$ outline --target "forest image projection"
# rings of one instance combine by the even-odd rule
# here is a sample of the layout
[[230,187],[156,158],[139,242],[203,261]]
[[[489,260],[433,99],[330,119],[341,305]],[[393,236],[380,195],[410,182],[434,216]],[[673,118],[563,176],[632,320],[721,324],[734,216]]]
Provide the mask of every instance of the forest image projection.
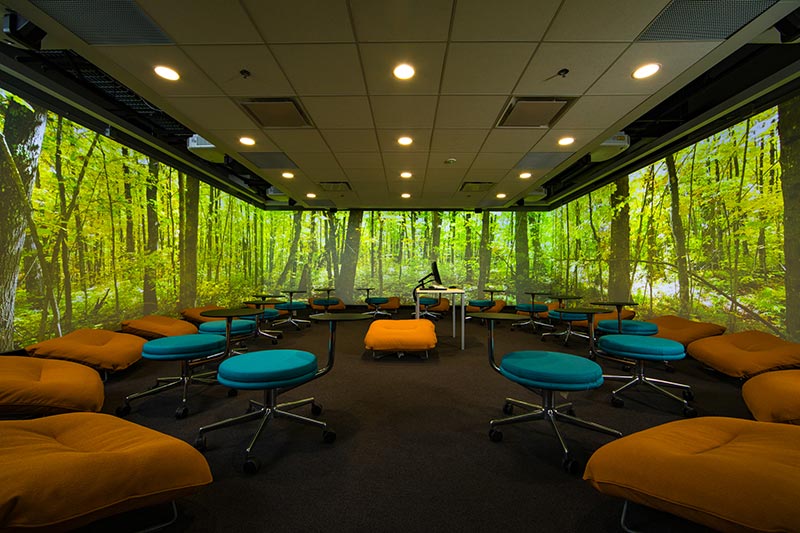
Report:
[[674,314],[726,325],[731,332],[755,328],[800,341],[800,99],[796,98],[742,122],[553,211],[419,211],[385,212],[377,211],[261,210],[53,113],[0,90],[0,351],[8,351],[85,326],[118,329],[121,320],[149,314],[177,315],[181,308],[207,304],[239,305],[255,293],[288,290],[329,287],[348,304],[363,304],[362,286],[374,287],[372,295],[399,296],[404,303],[412,303],[411,290],[437,260],[445,283],[466,288],[468,298],[483,298],[482,288],[499,287],[508,305],[528,301],[524,291],[545,290],[581,294],[584,303],[603,298],[634,298],[639,317]]

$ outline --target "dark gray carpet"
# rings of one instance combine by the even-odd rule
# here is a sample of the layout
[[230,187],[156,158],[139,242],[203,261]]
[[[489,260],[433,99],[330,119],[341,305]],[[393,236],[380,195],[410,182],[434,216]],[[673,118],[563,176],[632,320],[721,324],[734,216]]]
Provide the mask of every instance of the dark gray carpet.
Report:
[[[622,502],[599,494],[586,482],[561,470],[561,450],[547,422],[537,422],[503,427],[504,441],[496,444],[488,439],[488,420],[504,416],[501,409],[506,396],[537,402],[540,398],[492,371],[487,360],[486,328],[475,321],[466,323],[466,350],[461,351],[448,319],[437,322],[438,347],[425,362],[412,355],[374,360],[362,343],[369,321],[339,324],[335,366],[331,373],[288,393],[282,400],[314,396],[325,407],[321,416],[339,436],[333,444],[323,444],[320,430],[278,419],[267,430],[253,451],[263,463],[260,472],[250,476],[243,472],[244,449],[257,425],[253,422],[208,434],[206,456],[214,476],[214,483],[193,496],[178,500],[179,518],[166,532],[256,531],[293,532],[495,531],[514,532],[547,531],[578,532],[618,531]],[[243,413],[250,398],[259,399],[259,393],[243,392],[230,399],[224,387],[195,385],[190,398],[191,415],[181,421],[173,418],[180,392],[171,391],[135,402],[127,419],[193,443],[199,426]],[[643,390],[626,395],[625,408],[613,408],[609,402],[613,381],[596,390],[569,394],[578,416],[615,428],[626,434],[681,418],[681,405]],[[693,385],[699,414],[750,418],[737,383],[703,369],[696,360],[678,361],[672,374],[657,366],[649,374]],[[113,413],[125,395],[151,386],[155,376],[174,374],[178,369],[170,364],[144,361],[107,381],[105,412]],[[507,322],[496,327],[497,354],[520,349],[547,349],[586,355],[587,342],[576,338],[566,347],[526,330],[511,331]],[[288,330],[277,347],[313,351],[324,361],[329,328],[319,323],[301,331]],[[594,450],[613,438],[565,424],[562,429],[575,458],[584,464]],[[702,531],[697,526],[642,508],[633,509],[632,523],[652,531]],[[165,509],[153,508],[102,522],[89,529],[122,531],[158,517]],[[262,340],[249,342],[250,351],[274,348]],[[607,373],[621,373],[619,366],[600,361]],[[410,317],[409,310],[400,310],[400,318]]]

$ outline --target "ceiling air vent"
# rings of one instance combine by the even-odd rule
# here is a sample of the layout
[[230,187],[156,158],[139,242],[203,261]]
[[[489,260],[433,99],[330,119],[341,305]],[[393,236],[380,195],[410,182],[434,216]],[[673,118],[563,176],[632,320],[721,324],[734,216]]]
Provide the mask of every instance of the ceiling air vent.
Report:
[[265,128],[302,128],[311,126],[310,122],[305,114],[300,108],[296,101],[290,98],[264,98],[262,99],[254,99],[240,102],[240,104],[256,122]]
[[492,182],[464,182],[461,186],[459,190],[463,192],[481,192],[489,190],[495,184]]
[[498,123],[498,127],[515,128],[550,128],[566,109],[572,98],[529,98],[513,98]]
[[344,191],[352,191],[351,187],[348,182],[340,181],[330,181],[328,182],[321,182],[318,184],[321,189],[325,191],[341,192]]

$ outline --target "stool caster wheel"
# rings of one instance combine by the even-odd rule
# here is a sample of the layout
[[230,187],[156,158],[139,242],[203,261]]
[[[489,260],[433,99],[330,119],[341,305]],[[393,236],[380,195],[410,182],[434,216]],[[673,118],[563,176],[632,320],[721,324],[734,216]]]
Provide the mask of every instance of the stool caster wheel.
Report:
[[336,439],[336,434],[334,431],[330,430],[327,430],[323,431],[323,442],[327,444],[329,444],[333,443]]
[[178,419],[182,419],[187,417],[189,413],[189,410],[187,406],[183,405],[177,408],[174,414],[175,418]]
[[124,417],[131,413],[131,409],[130,405],[126,403],[126,404],[123,405],[116,408],[115,412],[116,416],[120,417]]
[[687,390],[683,390],[682,395],[685,400],[690,401],[694,400],[694,395],[692,390],[686,389]]
[[271,343],[272,345],[276,345],[278,344],[278,340],[276,339],[272,339]]
[[229,389],[227,392],[227,396],[230,397],[236,397],[238,394],[238,390],[236,389]]
[[510,403],[506,402],[503,406],[502,410],[504,414],[509,415],[513,414],[513,405]]
[[194,448],[201,452],[205,451],[207,447],[207,444],[206,437],[203,435],[197,437],[194,443]]
[[252,456],[248,456],[245,460],[243,465],[243,469],[245,473],[251,475],[255,474],[259,471],[260,467],[260,462],[257,458]]
[[495,442],[501,442],[503,439],[503,433],[500,431],[493,428],[489,430],[489,435],[490,441]]
[[624,401],[616,396],[612,396],[611,401],[611,405],[618,408],[624,407]]
[[565,455],[562,461],[562,467],[564,471],[571,475],[577,475],[581,468],[581,464],[577,461],[569,457],[569,455]]
[[693,418],[697,416],[697,410],[694,408],[690,406],[685,406],[683,409],[683,416],[686,418]]
[[311,411],[312,415],[319,415],[322,413],[323,409],[322,405],[317,403],[312,403],[311,406]]

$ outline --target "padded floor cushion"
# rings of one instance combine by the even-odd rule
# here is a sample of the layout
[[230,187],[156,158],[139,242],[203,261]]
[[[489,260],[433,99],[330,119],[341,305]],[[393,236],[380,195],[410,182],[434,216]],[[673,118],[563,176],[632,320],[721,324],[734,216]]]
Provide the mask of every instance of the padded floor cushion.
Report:
[[648,321],[657,325],[659,331],[654,336],[674,340],[686,346],[692,342],[699,339],[723,334],[727,328],[723,326],[711,323],[695,321],[672,315],[667,315],[648,319]]
[[748,380],[742,387],[742,393],[745,403],[755,419],[760,421],[796,424],[800,425],[800,370],[783,370],[763,373]]
[[584,478],[601,492],[670,513],[721,531],[800,531],[800,506],[797,499],[800,491],[800,427],[721,417],[701,417],[672,422],[638,432],[604,445],[593,454],[586,467]]
[[1,356],[0,361],[0,417],[19,417],[42,416],[75,411],[100,411],[104,400],[104,387],[99,375],[96,371],[84,365],[66,361],[42,359],[24,356]]
[[434,324],[429,320],[406,319],[408,320],[379,320],[372,322],[364,339],[366,349],[377,351],[422,351],[434,348],[437,342]]
[[148,339],[197,333],[198,329],[195,325],[187,321],[159,315],[148,315],[138,319],[126,320],[121,323],[121,328],[122,332],[137,335]]
[[30,531],[34,528],[71,529],[120,512],[165,502],[190,493],[213,480],[204,456],[183,441],[110,415],[95,413],[69,413],[31,420],[0,421],[0,516],[0,531]]
[[46,358],[68,360],[85,364],[94,368],[111,372],[124,369],[141,359],[141,349],[146,340],[138,336],[99,329],[77,329],[61,337],[51,339],[34,344],[25,348],[29,355]]
[[768,333],[752,330],[693,341],[687,348],[688,354],[717,371],[733,377],[746,378],[769,370],[786,369],[800,366],[800,343],[789,342]]
[[220,321],[224,321],[224,318],[208,317],[203,316],[200,314],[204,311],[211,310],[223,309],[222,307],[215,305],[208,305],[199,307],[183,309],[180,313],[183,318],[195,324],[201,324],[207,322]]

